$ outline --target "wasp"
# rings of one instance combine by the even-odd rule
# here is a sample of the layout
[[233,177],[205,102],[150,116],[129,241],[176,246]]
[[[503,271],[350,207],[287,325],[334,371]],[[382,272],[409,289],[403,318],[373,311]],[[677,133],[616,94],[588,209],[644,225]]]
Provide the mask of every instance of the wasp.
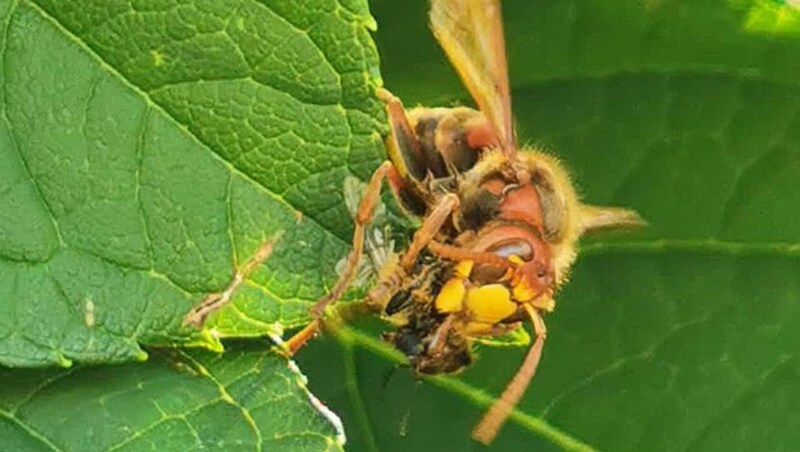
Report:
[[422,374],[455,373],[472,362],[472,347],[474,340],[501,336],[522,327],[523,322],[531,322],[535,338],[518,371],[499,398],[473,430],[473,439],[490,444],[535,373],[547,334],[543,316],[555,309],[554,293],[566,281],[577,252],[577,242],[583,234],[599,228],[636,226],[644,223],[634,211],[621,208],[591,206],[581,202],[567,171],[558,159],[538,149],[518,146],[513,125],[500,0],[431,0],[430,24],[435,36],[479,108],[417,108],[406,110],[400,100],[381,87],[376,91],[385,106],[391,132],[386,141],[389,159],[379,166],[367,184],[356,212],[352,248],[332,289],[311,308],[315,321],[288,342],[293,351],[315,333],[327,307],[345,293],[358,270],[365,246],[365,233],[380,203],[381,186],[386,182],[402,207],[421,221],[405,249],[386,261],[365,301],[399,325],[385,337],[407,356],[414,370]]

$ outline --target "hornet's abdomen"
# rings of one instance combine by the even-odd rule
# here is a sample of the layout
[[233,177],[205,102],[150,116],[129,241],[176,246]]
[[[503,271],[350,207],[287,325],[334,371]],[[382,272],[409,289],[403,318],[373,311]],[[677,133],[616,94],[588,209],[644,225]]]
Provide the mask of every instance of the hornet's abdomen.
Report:
[[397,171],[397,176],[399,184],[398,197],[405,208],[414,215],[425,216],[425,207],[431,204],[431,187],[437,185],[449,185],[456,174],[468,171],[479,161],[481,150],[495,143],[495,139],[484,116],[476,110],[464,107],[448,108],[429,108],[419,107],[407,112],[407,124],[395,124],[394,119],[390,116],[394,133],[387,138],[387,145],[389,156]]

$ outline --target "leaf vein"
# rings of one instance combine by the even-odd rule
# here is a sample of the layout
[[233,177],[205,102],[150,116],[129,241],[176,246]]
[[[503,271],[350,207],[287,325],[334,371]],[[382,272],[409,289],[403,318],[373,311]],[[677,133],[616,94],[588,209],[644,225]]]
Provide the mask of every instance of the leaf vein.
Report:
[[797,358],[794,354],[780,357],[777,363],[768,369],[761,376],[732,397],[726,404],[720,404],[721,408],[718,413],[708,420],[707,424],[696,433],[686,444],[685,450],[689,450],[696,449],[697,444],[710,429],[727,414],[734,410],[737,402],[756,392],[767,380],[793,361]]
[[600,256],[617,253],[663,254],[670,253],[715,253],[727,255],[742,256],[762,255],[791,258],[800,257],[800,242],[745,242],[708,238],[704,239],[661,239],[634,241],[602,242],[594,242],[583,245],[580,249],[581,256]]
[[547,414],[558,406],[566,396],[573,394],[588,386],[600,377],[621,369],[630,363],[636,361],[652,359],[655,357],[661,347],[671,339],[682,332],[684,329],[709,322],[719,311],[713,311],[702,317],[692,319],[682,323],[673,325],[664,337],[655,344],[637,353],[621,357],[603,368],[593,372],[575,384],[565,389],[560,393],[552,398],[551,402],[542,410],[541,417],[547,417]]
[[256,3],[262,6],[286,24],[298,32],[306,36],[306,37],[318,51],[323,60],[328,66],[331,71],[336,74],[338,86],[339,87],[340,103],[341,105],[341,97],[344,92],[342,82],[341,75],[336,67],[329,59],[327,54],[311,35],[308,30],[305,30],[301,28],[276,12],[273,7],[272,7],[263,0],[256,0]]
[[16,425],[23,429],[28,435],[37,440],[43,445],[49,449],[55,451],[60,451],[64,450],[56,445],[48,438],[18,417],[13,414],[1,409],[0,410],[0,416],[4,416]]
[[147,255],[150,265],[150,269],[154,268],[154,252],[152,238],[144,207],[141,196],[142,180],[142,173],[144,161],[144,157],[145,137],[147,129],[147,125],[150,117],[151,108],[146,106],[141,122],[137,136],[136,147],[136,160],[135,177],[136,181],[135,198],[141,219],[143,229],[147,248]]
[[40,384],[35,387],[11,410],[10,414],[15,415],[24,406],[32,400],[34,396],[60,380],[70,376],[78,368],[74,367],[58,373],[52,377],[43,380]]
[[[46,20],[51,23],[69,39],[78,45],[108,71],[136,92],[154,108],[156,108],[177,125],[193,140],[207,150],[217,159],[231,171],[238,174],[261,189],[265,194],[292,211],[303,211],[292,204],[286,198],[271,190],[266,186],[228,161],[209,144],[205,142],[185,124],[172,114],[159,103],[153,100],[149,92],[145,91],[135,84],[102,58],[90,45],[62,24],[33,0],[24,0],[38,13]],[[325,234],[343,243],[348,242],[322,225],[318,219],[304,211],[309,219]]]
[[214,383],[217,387],[222,399],[239,409],[242,416],[247,424],[253,431],[257,440],[257,450],[261,452],[262,446],[262,435],[257,423],[253,418],[248,409],[233,398],[222,383],[211,373],[209,369],[204,366],[198,361],[186,353],[181,353],[182,356],[200,371],[200,373]]
[[[20,148],[8,111],[8,87],[6,83],[1,83],[3,92],[2,101],[2,112],[3,118],[7,125],[11,142],[11,147],[15,150],[23,169],[34,189],[44,208],[51,220],[53,228],[59,243],[63,248],[64,244],[62,233],[53,209],[45,197],[38,182],[34,178],[28,162],[25,158],[24,154]],[[0,59],[2,59],[2,80],[7,79],[8,75],[6,70],[7,64],[6,58],[9,45],[9,31],[11,27],[11,22],[19,3],[15,1],[10,8],[8,13],[8,17],[3,26],[3,46],[0,50]],[[52,250],[51,255],[45,258],[41,261],[46,261],[58,250]]]

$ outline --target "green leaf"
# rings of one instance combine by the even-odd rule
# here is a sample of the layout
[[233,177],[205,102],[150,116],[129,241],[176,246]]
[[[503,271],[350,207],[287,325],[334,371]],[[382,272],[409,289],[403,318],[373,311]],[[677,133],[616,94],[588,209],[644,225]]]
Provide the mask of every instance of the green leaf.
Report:
[[288,366],[286,361],[270,353],[252,351],[228,352],[223,356],[200,352],[155,353],[147,363],[112,367],[78,367],[68,370],[0,370],[0,378],[4,383],[0,393],[0,444],[4,450],[211,450],[271,450],[300,451],[341,450],[341,437],[334,424],[312,405],[305,387],[304,377]]
[[[646,230],[635,234],[587,239],[569,282],[559,296],[556,311],[547,317],[548,337],[539,371],[517,411],[490,450],[550,450],[592,448],[602,450],[792,450],[800,443],[800,364],[797,358],[800,316],[800,183],[800,13],[791,1],[638,1],[503,2],[516,123],[520,141],[545,147],[567,164],[586,201],[635,207],[651,224]],[[318,341],[299,357],[315,391],[343,416],[352,450],[477,449],[468,433],[515,372],[526,350],[480,347],[478,362],[458,377],[416,380],[407,368],[396,368],[402,357],[386,348],[372,331],[388,328],[371,326],[364,332],[343,331],[339,341]],[[378,42],[385,85],[408,104],[445,105],[470,101],[428,31],[424,2],[375,2],[373,9],[379,24]]]
[[481,344],[494,347],[525,347],[531,345],[531,337],[525,328],[518,328],[500,336],[494,337],[490,337],[476,338],[476,341]]
[[[138,344],[199,344],[218,349],[218,335],[260,335],[300,324],[307,320],[307,307],[336,277],[329,271],[347,248],[350,223],[340,190],[345,175],[366,176],[380,159],[380,106],[371,94],[377,81],[377,55],[367,29],[375,26],[364,1],[315,0],[298,5],[294,1],[216,0],[183,2],[82,0],[0,0],[0,85],[0,364],[15,366],[68,365],[75,359],[85,362],[128,361],[147,357]],[[180,327],[182,315],[209,293],[223,291],[239,268],[278,231],[285,231],[269,262],[256,268],[237,295],[233,306],[217,319],[214,335]]]

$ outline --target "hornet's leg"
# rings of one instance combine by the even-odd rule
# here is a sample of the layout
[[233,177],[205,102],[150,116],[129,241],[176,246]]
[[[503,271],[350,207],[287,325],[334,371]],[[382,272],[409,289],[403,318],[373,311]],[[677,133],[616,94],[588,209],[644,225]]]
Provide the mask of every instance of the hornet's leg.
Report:
[[383,306],[388,300],[400,287],[405,277],[412,270],[421,251],[432,242],[438,232],[450,217],[452,213],[460,204],[459,198],[454,194],[448,194],[442,197],[439,201],[425,217],[421,225],[416,231],[408,248],[401,258],[400,267],[383,277],[368,294],[366,302],[374,306]]
[[409,122],[402,103],[398,98],[385,89],[379,88],[376,92],[377,97],[384,102],[388,121],[392,132],[387,146],[391,159],[404,167],[399,168],[401,173],[409,173],[414,177],[421,180],[425,177],[425,158],[416,134]]
[[345,292],[354,276],[363,253],[364,241],[364,227],[371,222],[379,202],[382,182],[394,169],[392,162],[386,161],[373,173],[359,206],[356,217],[351,251],[347,258],[345,266],[337,281],[331,290],[326,295],[319,299],[311,309],[312,318],[320,318],[325,308],[331,303],[339,299]]
[[320,319],[314,319],[301,330],[293,335],[293,336],[283,343],[283,348],[281,352],[285,357],[290,357],[296,353],[309,340],[316,335],[320,328]]
[[[335,329],[337,325],[332,325],[328,323],[324,324],[322,319],[313,319],[310,323],[287,340],[280,344],[278,349],[285,357],[290,357],[299,351],[305,343],[316,335],[321,328],[328,327]],[[337,315],[338,319],[345,323],[357,317],[363,316],[370,313],[374,313],[371,306],[366,303],[360,302],[353,302],[347,304],[337,311]]]
[[382,182],[386,178],[392,184],[396,174],[396,170],[390,161],[386,161],[374,172],[362,198],[356,215],[352,246],[343,269],[332,289],[312,306],[311,311],[312,322],[311,322],[287,341],[283,350],[286,355],[291,355],[295,353],[310,339],[319,331],[321,324],[321,317],[326,307],[340,298],[349,286],[357,270],[358,264],[363,255],[364,239],[364,229],[372,220],[379,201]]
[[434,335],[434,338],[429,345],[428,352],[431,356],[435,356],[441,352],[447,342],[447,337],[455,320],[455,315],[449,314],[437,329]]
[[532,321],[536,337],[535,341],[528,353],[522,365],[504,391],[472,431],[472,438],[486,445],[490,444],[497,434],[513,408],[521,398],[534,375],[539,364],[546,335],[546,329],[543,319],[537,310],[526,303],[525,306]]
[[[352,281],[363,253],[365,226],[371,222],[379,202],[380,190],[383,180],[386,179],[395,196],[401,204],[411,208],[412,212],[424,209],[424,205],[410,206],[405,202],[409,197],[403,195],[410,189],[403,175],[409,172],[408,164],[417,164],[420,155],[419,144],[415,134],[409,123],[400,100],[384,89],[378,89],[376,94],[386,105],[386,110],[392,132],[389,148],[391,160],[399,162],[402,166],[398,168],[390,161],[384,162],[373,174],[361,201],[357,212],[352,243],[352,249],[346,260],[345,266],[337,281],[329,292],[317,301],[311,309],[311,315],[314,321],[287,342],[288,346],[292,353],[296,351],[319,330],[319,321],[325,308],[342,296]],[[408,154],[410,159],[402,158]]]
[[415,233],[406,253],[402,256],[401,265],[404,270],[408,271],[412,269],[420,252],[432,241],[443,226],[460,204],[458,196],[452,193],[448,193],[443,197],[439,201],[424,219],[420,227]]
[[385,109],[391,133],[385,141],[387,152],[396,169],[395,175],[397,176],[392,185],[395,197],[403,208],[414,215],[423,216],[428,208],[425,201],[427,192],[420,182],[426,179],[429,171],[427,158],[424,154],[416,132],[412,127],[400,100],[384,89],[380,88],[376,92],[377,96],[385,103]]
[[[364,226],[371,222],[379,202],[380,190],[383,180],[387,179],[389,185],[398,200],[402,203],[403,199],[401,192],[407,188],[403,176],[405,168],[396,168],[391,161],[386,161],[374,172],[362,199],[357,213],[352,245],[352,250],[347,259],[345,267],[336,283],[329,293],[320,299],[312,308],[312,316],[318,319],[326,306],[341,297],[348,286],[357,269],[358,263],[362,257],[364,241]],[[379,98],[386,103],[386,110],[392,130],[392,136],[399,152],[412,154],[412,161],[419,157],[419,145],[416,136],[407,119],[401,101],[386,90],[379,87],[376,93]],[[400,159],[402,164],[406,164],[406,159]]]
[[442,243],[434,240],[429,243],[428,247],[431,252],[443,258],[458,262],[470,260],[474,262],[493,265],[505,268],[512,268],[512,264],[508,259],[491,252],[479,251],[474,251],[459,247]]

